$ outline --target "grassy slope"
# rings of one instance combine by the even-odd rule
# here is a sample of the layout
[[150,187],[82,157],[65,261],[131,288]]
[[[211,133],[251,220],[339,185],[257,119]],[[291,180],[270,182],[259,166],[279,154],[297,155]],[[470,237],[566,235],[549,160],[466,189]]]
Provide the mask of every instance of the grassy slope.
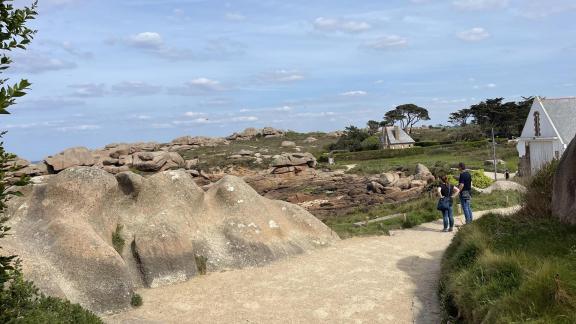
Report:
[[[436,205],[437,199],[427,197],[407,202],[391,204],[384,204],[370,209],[360,208],[350,214],[339,217],[326,219],[326,224],[339,234],[341,238],[346,238],[354,236],[379,235],[387,234],[389,230],[410,227],[426,222],[432,221],[441,218],[440,212],[436,210]],[[473,202],[473,208],[476,210],[485,210],[516,205],[520,203],[521,195],[515,192],[495,192],[491,194],[483,194],[475,196]],[[401,217],[360,227],[353,226],[353,223],[390,215],[399,213],[407,213],[407,220],[405,223]]]
[[[576,227],[564,225],[551,218],[545,218],[537,220],[523,218],[519,216],[507,217],[488,215],[458,233],[453,243],[446,252],[443,268],[442,289],[441,293],[444,304],[452,315],[457,314],[457,304],[465,323],[576,323],[576,253]],[[557,273],[559,280],[555,281]]]
[[[361,174],[375,174],[399,168],[404,168],[413,169],[417,163],[422,163],[428,166],[432,166],[439,162],[446,163],[455,168],[459,162],[464,162],[469,167],[473,169],[490,168],[489,166],[484,166],[484,161],[492,158],[492,150],[491,146],[488,142],[482,143],[477,142],[465,143],[442,145],[421,148],[421,153],[413,155],[364,160],[360,156],[365,152],[351,153],[346,153],[346,155],[342,155],[340,159],[336,156],[336,162],[341,165],[346,164],[358,164],[353,172]],[[497,158],[505,160],[508,164],[499,167],[499,171],[504,171],[506,168],[512,171],[517,171],[518,155],[514,145],[501,144],[497,148]],[[355,154],[359,156],[358,159],[353,158]]]

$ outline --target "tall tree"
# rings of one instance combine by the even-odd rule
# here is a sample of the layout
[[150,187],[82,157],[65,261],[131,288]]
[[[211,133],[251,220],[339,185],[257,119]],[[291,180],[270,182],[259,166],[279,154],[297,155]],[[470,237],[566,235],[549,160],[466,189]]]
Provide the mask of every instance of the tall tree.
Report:
[[401,126],[407,133],[411,133],[413,126],[419,122],[425,120],[430,120],[429,114],[428,110],[422,107],[418,106],[414,104],[405,104],[396,107],[395,109],[387,112],[384,118],[385,121],[389,123],[395,124],[396,122],[400,122]]
[[534,97],[528,97],[520,102],[503,102],[503,98],[488,99],[472,106],[469,109],[473,118],[473,122],[479,126],[486,135],[490,134],[491,130],[494,129],[497,135],[505,137],[512,137],[519,136],[529,113]]
[[368,131],[370,135],[374,135],[374,134],[378,133],[379,129],[381,126],[381,122],[376,121],[372,120],[369,120],[367,123]]
[[451,113],[449,119],[449,123],[454,124],[452,125],[464,127],[468,124],[468,120],[473,117],[471,109],[461,109],[461,110]]

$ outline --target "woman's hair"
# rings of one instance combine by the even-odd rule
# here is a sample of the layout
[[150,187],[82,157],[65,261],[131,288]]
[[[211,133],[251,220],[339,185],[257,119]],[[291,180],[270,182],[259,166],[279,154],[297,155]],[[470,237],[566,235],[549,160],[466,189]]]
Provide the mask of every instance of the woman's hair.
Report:
[[447,175],[441,175],[440,178],[443,183],[448,183],[448,179]]

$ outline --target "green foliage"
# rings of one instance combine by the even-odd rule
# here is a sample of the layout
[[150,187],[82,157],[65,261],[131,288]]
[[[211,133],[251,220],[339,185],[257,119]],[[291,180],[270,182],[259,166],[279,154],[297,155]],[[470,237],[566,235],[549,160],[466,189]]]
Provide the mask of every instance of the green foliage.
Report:
[[125,245],[125,241],[123,237],[122,236],[122,230],[123,226],[121,224],[117,224],[116,230],[112,233],[112,243],[115,250],[121,255],[123,251],[123,249]]
[[528,186],[528,190],[525,196],[525,202],[523,207],[522,214],[529,217],[531,216],[540,217],[548,217],[552,215],[552,211],[551,207],[552,203],[553,181],[554,177],[559,161],[558,160],[554,160],[543,166],[533,178],[531,182]]
[[139,307],[143,305],[143,300],[140,294],[134,293],[131,298],[131,305],[134,307]]
[[362,142],[370,136],[368,131],[351,125],[345,128],[344,135],[339,138],[337,142],[329,146],[329,150],[332,151],[339,150],[358,151],[362,151]]
[[423,120],[430,120],[429,113],[427,109],[418,106],[414,104],[405,104],[398,106],[393,110],[387,112],[384,117],[384,123],[387,125],[393,125],[397,122],[400,122],[402,128],[406,130],[410,131],[414,125]]
[[489,187],[494,181],[494,180],[487,176],[482,168],[478,170],[474,170],[470,171],[470,172],[472,176],[472,184],[474,187],[483,189]]
[[381,145],[379,136],[375,135],[374,135],[367,138],[361,142],[361,148],[363,151],[370,150],[376,150],[380,149]]
[[[485,135],[489,135],[493,127],[497,135],[507,138],[516,137],[520,135],[533,102],[534,98],[530,97],[520,102],[509,102],[503,103],[503,98],[488,99],[477,104],[473,105],[469,108],[460,110],[450,115],[450,122],[461,126],[465,126],[469,118],[474,118],[474,124],[479,126],[481,130]],[[502,121],[506,121],[504,124]]]
[[207,257],[200,255],[195,255],[195,260],[197,268],[198,271],[200,275],[205,275],[207,272]]
[[521,214],[511,216],[487,215],[460,230],[447,250],[443,259],[440,295],[448,320],[469,323],[576,323],[576,274],[573,270],[576,266],[576,227],[562,224],[553,218],[526,217]]
[[339,153],[335,154],[336,161],[361,161],[379,159],[385,158],[400,157],[420,154],[423,152],[423,148],[415,147],[407,149],[399,150],[379,150],[367,151],[344,153]]
[[457,142],[466,141],[480,141],[486,138],[486,135],[483,133],[481,128],[477,125],[466,125],[466,126],[454,128],[449,138],[453,141]]

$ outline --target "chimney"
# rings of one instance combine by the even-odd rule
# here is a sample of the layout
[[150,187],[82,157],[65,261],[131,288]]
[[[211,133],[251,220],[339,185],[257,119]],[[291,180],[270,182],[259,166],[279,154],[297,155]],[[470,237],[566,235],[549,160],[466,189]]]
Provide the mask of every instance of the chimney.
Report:
[[400,140],[400,127],[398,126],[394,126],[394,131],[393,131],[395,139],[398,141]]

